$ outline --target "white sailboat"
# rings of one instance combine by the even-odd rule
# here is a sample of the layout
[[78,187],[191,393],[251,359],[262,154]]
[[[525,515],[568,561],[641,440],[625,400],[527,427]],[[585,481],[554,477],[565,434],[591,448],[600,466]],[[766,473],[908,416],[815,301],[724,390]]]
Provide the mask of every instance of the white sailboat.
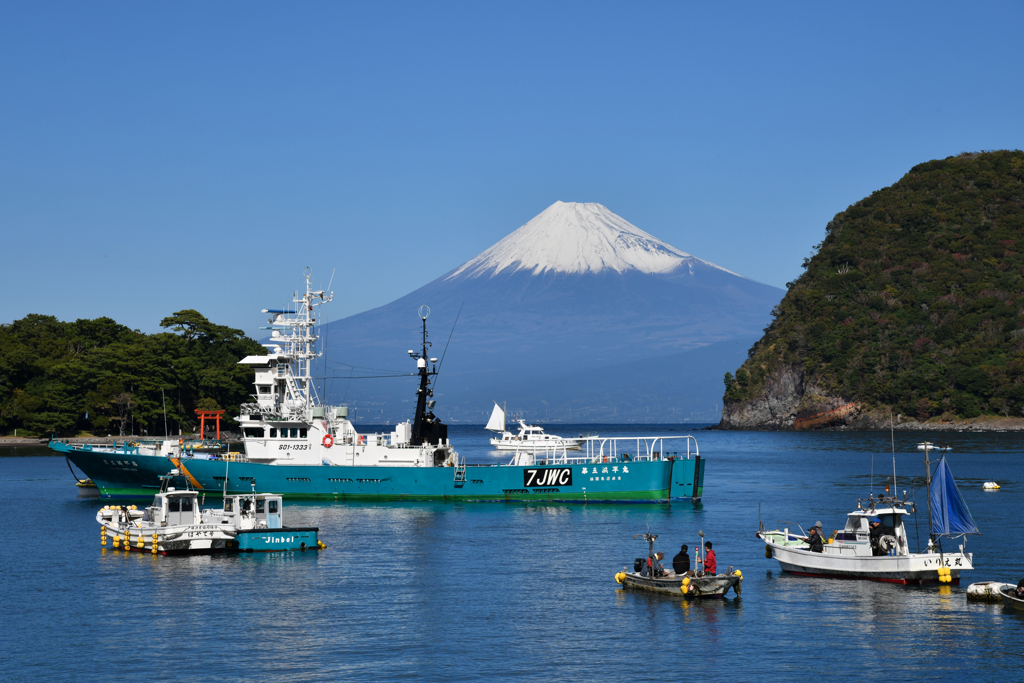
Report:
[[518,420],[520,428],[516,435],[506,429],[506,410],[495,402],[494,408],[485,429],[496,432],[500,432],[500,436],[496,436],[490,440],[491,445],[498,450],[518,451],[522,452],[574,450],[581,450],[583,438],[566,438],[545,433],[543,427],[528,425],[522,420]]

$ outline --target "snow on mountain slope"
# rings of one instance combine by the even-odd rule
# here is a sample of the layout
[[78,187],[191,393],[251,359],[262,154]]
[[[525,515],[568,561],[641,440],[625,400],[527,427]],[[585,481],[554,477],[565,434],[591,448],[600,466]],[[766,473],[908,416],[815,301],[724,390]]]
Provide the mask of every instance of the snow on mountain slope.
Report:
[[548,272],[578,274],[612,271],[618,272],[637,271],[648,274],[666,273],[687,264],[698,262],[726,272],[730,271],[692,256],[658,239],[638,228],[600,204],[565,202],[558,201],[524,225],[447,276],[446,280],[472,278],[526,270],[537,276]]

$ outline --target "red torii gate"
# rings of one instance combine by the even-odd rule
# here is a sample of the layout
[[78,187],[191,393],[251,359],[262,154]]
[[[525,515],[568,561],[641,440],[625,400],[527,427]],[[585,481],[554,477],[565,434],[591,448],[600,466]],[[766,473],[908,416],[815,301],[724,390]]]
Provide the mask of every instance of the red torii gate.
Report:
[[220,422],[221,416],[227,411],[223,410],[209,410],[195,409],[195,412],[200,419],[201,423],[201,439],[205,439],[205,420],[207,419],[216,420],[216,429],[217,439],[220,440]]

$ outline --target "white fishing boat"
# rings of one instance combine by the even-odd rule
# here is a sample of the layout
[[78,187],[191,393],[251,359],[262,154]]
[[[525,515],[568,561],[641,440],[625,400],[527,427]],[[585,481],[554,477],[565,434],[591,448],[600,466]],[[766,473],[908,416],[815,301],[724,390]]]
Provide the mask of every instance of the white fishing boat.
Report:
[[169,485],[182,475],[177,468],[161,478],[162,485],[152,504],[143,510],[137,510],[135,506],[106,506],[98,512],[96,518],[101,527],[101,541],[106,546],[107,536],[112,536],[113,549],[137,550],[163,554],[177,554],[223,552],[231,547],[237,535],[236,526],[204,521],[197,492],[186,484],[184,489]]
[[[963,541],[952,553],[942,547],[941,538],[964,539],[966,535],[980,533],[956,485],[944,456],[940,459],[933,476],[927,456],[930,444],[925,444],[930,532],[925,552],[911,552],[905,521],[910,514],[916,514],[916,505],[903,497],[881,495],[858,501],[856,510],[848,513],[845,528],[837,531],[821,545],[821,552],[812,552],[808,534],[800,526],[781,522],[775,530],[759,529],[756,535],[766,543],[766,557],[775,557],[784,572],[805,576],[862,579],[904,584],[934,582],[959,584],[960,572],[973,569],[973,555],[964,551]],[[881,523],[872,530],[871,523]]]
[[[256,493],[253,482],[251,494],[223,495],[221,508],[201,510],[199,496],[179,470],[175,469],[161,478],[162,485],[151,506],[139,511],[135,506],[106,506],[97,513],[97,521],[101,526],[101,541],[105,547],[108,536],[112,538],[113,548],[163,554],[186,554],[228,552],[249,552],[318,549],[326,547],[318,540],[318,529],[314,527],[284,527],[283,522],[283,498],[280,494]],[[169,484],[179,482],[185,487],[180,489]]]
[[517,420],[520,426],[518,433],[514,434],[506,429],[506,411],[496,403],[485,429],[501,433],[490,440],[491,445],[498,450],[529,452],[552,450],[581,450],[583,438],[567,438],[555,435],[546,434],[542,427],[527,424],[524,420]]

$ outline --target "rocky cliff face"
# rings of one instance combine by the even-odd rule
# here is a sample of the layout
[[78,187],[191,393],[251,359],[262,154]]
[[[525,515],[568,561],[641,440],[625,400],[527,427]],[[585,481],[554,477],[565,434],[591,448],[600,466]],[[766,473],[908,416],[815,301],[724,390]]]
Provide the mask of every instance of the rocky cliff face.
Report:
[[851,423],[859,411],[855,409],[839,412],[840,407],[849,406],[851,402],[840,396],[832,395],[814,383],[805,383],[803,370],[796,366],[788,364],[777,368],[765,378],[759,396],[745,401],[725,403],[720,428],[727,429],[791,430],[800,428],[801,421],[813,426],[827,426]]

